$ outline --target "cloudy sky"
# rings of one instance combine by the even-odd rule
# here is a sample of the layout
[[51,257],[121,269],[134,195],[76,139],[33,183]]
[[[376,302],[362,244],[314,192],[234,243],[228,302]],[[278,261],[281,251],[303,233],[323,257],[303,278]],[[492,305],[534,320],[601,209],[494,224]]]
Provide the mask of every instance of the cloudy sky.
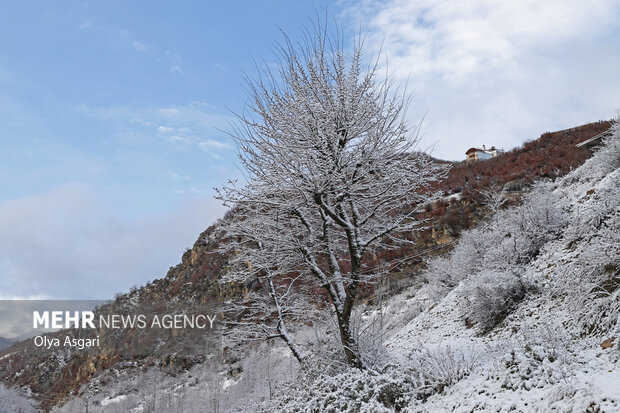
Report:
[[0,6],[0,298],[29,297],[100,299],[164,275],[204,228],[224,211],[212,198],[212,189],[239,175],[231,143],[224,134],[233,111],[241,111],[245,102],[242,73],[254,73],[254,59],[270,61],[274,42],[281,40],[280,27],[295,40],[310,17],[325,7],[347,35],[360,31],[365,34],[369,56],[382,52],[389,71],[415,95],[409,114],[410,123],[422,122],[422,148],[433,147],[434,156],[460,160],[468,147],[487,143],[508,149],[543,133],[614,116],[620,94],[620,2],[470,0],[463,2],[430,1],[247,1],[220,2],[95,1],[37,2],[3,2]]

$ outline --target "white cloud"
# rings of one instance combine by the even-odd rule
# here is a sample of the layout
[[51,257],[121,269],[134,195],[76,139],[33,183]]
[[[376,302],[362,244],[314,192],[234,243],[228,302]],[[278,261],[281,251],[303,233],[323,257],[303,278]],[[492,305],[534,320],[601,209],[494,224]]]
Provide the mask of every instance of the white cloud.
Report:
[[214,140],[207,140],[199,143],[199,146],[204,149],[230,149],[231,147],[229,144]]
[[198,143],[198,147],[215,159],[218,160],[222,159],[222,156],[218,152],[218,151],[231,149],[231,145],[215,140],[206,140]]
[[163,50],[154,45],[135,39],[131,31],[123,28],[99,24],[88,19],[80,22],[77,26],[78,30],[84,31],[85,30],[97,31],[106,34],[111,41],[125,47],[131,47],[136,53],[150,53],[152,57],[156,57],[158,62],[163,62],[169,66],[171,74],[186,75],[189,71],[180,54],[167,50]]
[[171,128],[182,133],[188,133],[192,131],[196,133],[208,130],[212,132],[226,127],[233,116],[221,114],[210,109],[207,104],[197,104],[193,102],[183,105],[173,105],[162,107],[152,107],[121,105],[115,105],[104,107],[89,107],[83,104],[72,107],[77,112],[99,118],[139,124],[150,127],[156,125],[154,129],[160,132],[172,132],[166,128]]
[[390,69],[399,81],[406,82],[415,93],[411,109],[411,120],[418,121],[425,116],[422,130],[425,134],[423,147],[438,141],[434,155],[461,160],[467,147],[484,143],[509,148],[549,130],[560,129],[612,116],[619,103],[620,85],[616,79],[620,64],[620,6],[614,1],[585,2],[574,0],[565,0],[500,2],[492,0],[473,0],[462,2],[389,0],[385,2],[368,1],[351,6],[346,13],[357,29],[360,20],[368,31],[367,47],[376,54],[380,48],[387,57]]
[[172,65],[170,70],[172,74],[173,73],[184,74],[187,72],[180,66],[176,65]]
[[98,24],[89,19],[87,19],[80,22],[77,26],[79,30],[92,30],[104,33],[111,39],[127,47],[131,47],[137,52],[142,53],[149,52],[152,48],[151,46],[141,41],[136,40],[133,36],[130,30],[112,26]]
[[170,141],[178,143],[188,144],[192,142],[191,139],[184,137],[174,135],[169,138]]
[[159,109],[159,111],[161,114],[170,115],[174,115],[178,114],[179,110],[177,108],[171,107],[167,107],[169,108],[163,108]]
[[150,47],[146,44],[142,42],[138,41],[133,41],[132,43],[132,47],[138,52],[146,52],[150,50]]
[[94,25],[92,21],[88,19],[85,20],[84,20],[78,25],[78,29],[83,30],[88,29],[93,27]]
[[171,172],[169,176],[170,176],[170,178],[174,180],[187,181],[187,182],[191,181],[191,178],[187,175],[182,175],[178,173],[175,172]]
[[152,123],[139,118],[133,118],[128,121],[131,123],[136,123],[146,127],[151,127],[152,125]]
[[211,110],[216,109],[216,107],[206,102],[198,101],[194,101],[190,104],[194,107],[198,108],[202,108]]
[[186,74],[188,70],[184,66],[183,62],[180,55],[169,51],[165,51],[164,54],[165,57],[168,61],[170,65],[170,69],[171,73]]
[[178,263],[185,247],[191,246],[203,229],[224,212],[224,208],[210,197],[191,200],[166,213],[129,220],[118,218],[103,206],[103,200],[92,188],[82,185],[65,185],[31,196],[0,203],[0,278],[1,297],[39,297],[85,299],[110,299],[115,292],[165,276],[169,267]]
[[162,125],[161,125],[157,127],[157,132],[163,134],[174,132],[174,128],[169,127]]
[[[84,105],[74,106],[74,110],[80,113],[118,123],[118,129],[126,135],[131,134],[133,139],[139,137],[147,143],[156,134],[166,137],[168,141],[178,144],[191,145],[195,143],[204,151],[213,155],[216,150],[230,149],[231,146],[213,139],[204,139],[208,137],[224,135],[220,131],[228,126],[231,119],[231,115],[225,115],[215,112],[212,106],[204,102],[194,102],[183,105],[173,105],[161,107],[138,107],[122,105],[103,107],[88,107]],[[219,156],[213,157],[220,160]]]

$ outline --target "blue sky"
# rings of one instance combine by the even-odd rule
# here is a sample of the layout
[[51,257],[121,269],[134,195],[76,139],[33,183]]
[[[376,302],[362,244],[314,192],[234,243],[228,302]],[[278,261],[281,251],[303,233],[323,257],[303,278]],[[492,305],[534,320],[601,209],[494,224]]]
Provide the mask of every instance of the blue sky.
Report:
[[270,48],[279,37],[278,25],[289,31],[297,30],[321,3],[232,1],[228,2],[130,2],[122,1],[84,2],[28,2],[13,2],[2,6],[0,25],[0,136],[4,158],[0,168],[0,200],[12,199],[68,182],[85,182],[97,188],[114,210],[128,216],[164,211],[184,198],[205,194],[236,172],[231,166],[231,153],[225,135],[217,129],[226,127],[231,110],[239,111],[244,105],[242,72],[253,72],[253,58],[269,58]]
[[255,73],[253,58],[271,61],[274,43],[281,40],[280,27],[296,40],[302,26],[325,7],[347,34],[362,28],[369,54],[383,52],[396,82],[406,84],[415,97],[408,118],[413,125],[423,119],[421,148],[434,146],[433,154],[446,159],[461,159],[466,148],[487,143],[508,149],[545,132],[611,117],[619,107],[620,17],[618,1],[602,0],[594,4],[573,0],[503,2],[476,0],[460,3],[431,0],[327,1],[179,1],[175,2],[127,1],[2,2],[0,11],[0,296],[98,299],[164,275],[207,225],[224,212],[212,196],[212,188],[239,176],[231,143],[224,133],[233,111],[241,111],[245,102],[242,73]]

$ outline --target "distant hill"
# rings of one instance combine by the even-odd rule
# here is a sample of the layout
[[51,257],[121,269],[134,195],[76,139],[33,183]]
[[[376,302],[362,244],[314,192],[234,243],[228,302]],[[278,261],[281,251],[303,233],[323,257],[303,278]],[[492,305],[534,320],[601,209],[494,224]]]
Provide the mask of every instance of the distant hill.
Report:
[[14,344],[13,340],[8,339],[3,337],[0,337],[0,350],[2,350],[9,347],[13,344]]
[[608,130],[612,126],[612,121],[599,121],[555,132],[546,132],[537,139],[527,141],[522,145],[487,161],[478,161],[469,163],[465,161],[455,163],[448,178],[440,184],[445,191],[452,192],[470,191],[491,186],[508,184],[517,189],[522,185],[532,183],[535,179],[546,178],[555,178],[564,175],[584,163],[590,156],[592,151],[585,148],[578,148],[577,144]]

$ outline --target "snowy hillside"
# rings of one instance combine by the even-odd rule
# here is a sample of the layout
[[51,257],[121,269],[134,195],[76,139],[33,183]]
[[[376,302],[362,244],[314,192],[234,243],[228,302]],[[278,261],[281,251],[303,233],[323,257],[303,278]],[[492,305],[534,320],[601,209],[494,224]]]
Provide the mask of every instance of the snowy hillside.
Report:
[[520,206],[499,211],[489,223],[464,234],[451,256],[434,260],[425,274],[430,282],[417,291],[410,291],[394,298],[388,308],[394,326],[406,325],[388,332],[386,361],[369,372],[348,371],[334,377],[320,376],[311,388],[287,394],[265,408],[280,411],[464,411],[572,411],[605,412],[620,411],[620,355],[617,338],[620,333],[620,130],[616,124],[614,133],[597,153],[581,167],[555,182],[540,182]]
[[37,411],[34,400],[32,400],[26,397],[19,391],[15,389],[9,389],[0,384],[0,412],[10,412],[29,413],[33,413]]

